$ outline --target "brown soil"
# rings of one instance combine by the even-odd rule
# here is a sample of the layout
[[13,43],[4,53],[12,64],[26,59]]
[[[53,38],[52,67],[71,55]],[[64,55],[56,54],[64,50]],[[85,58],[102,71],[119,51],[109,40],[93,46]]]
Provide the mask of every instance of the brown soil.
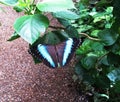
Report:
[[72,79],[72,74],[70,68],[51,69],[42,64],[35,65],[32,59],[31,55],[28,54],[28,43],[22,39],[20,38],[14,41],[10,42],[7,41],[10,37],[13,32],[14,32],[13,28],[13,24],[16,18],[20,16],[22,14],[16,12],[9,7],[3,7],[5,11],[6,12],[0,12],[0,23],[2,24],[0,27],[0,102],[75,102],[74,100],[78,94],[77,93],[73,84]]

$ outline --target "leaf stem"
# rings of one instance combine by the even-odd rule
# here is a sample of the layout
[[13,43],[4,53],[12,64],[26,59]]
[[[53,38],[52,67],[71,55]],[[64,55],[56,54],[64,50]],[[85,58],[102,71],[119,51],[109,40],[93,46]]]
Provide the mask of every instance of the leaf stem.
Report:
[[94,38],[89,36],[88,34],[84,33],[78,33],[85,36],[88,38],[88,39],[96,41],[100,41],[100,39]]

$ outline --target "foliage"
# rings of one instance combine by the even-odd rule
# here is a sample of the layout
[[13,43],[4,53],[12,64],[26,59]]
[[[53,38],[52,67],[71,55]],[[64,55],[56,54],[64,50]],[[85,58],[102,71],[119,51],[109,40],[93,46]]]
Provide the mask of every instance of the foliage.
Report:
[[[119,43],[120,35],[119,37],[120,32],[119,30],[120,24],[119,26],[119,21],[120,13],[119,15],[120,6],[120,2],[119,0],[111,1],[103,0],[95,2],[85,2],[87,0],[83,0],[77,4],[78,9],[79,7],[78,13],[79,11],[80,19],[72,25],[78,28],[76,29],[80,32],[88,34],[87,36],[91,36],[90,40],[86,39],[85,40],[82,45],[77,51],[78,59],[79,59],[76,65],[75,66],[75,73],[76,73],[73,77],[74,81],[76,81],[79,83],[79,87],[83,92],[82,86],[84,86],[84,93],[92,93],[93,95],[93,101],[96,102],[101,102],[105,101],[110,102],[116,102],[120,101],[119,95],[120,93],[120,87],[119,89],[120,81],[120,55],[119,51],[120,51]],[[91,37],[94,37],[98,39],[91,39]],[[118,96],[117,98],[115,97]]]
[[[77,2],[73,3],[72,0],[55,0],[57,1],[49,0],[44,0],[43,2],[39,2],[35,3],[35,0],[0,0],[1,3],[8,5],[13,6],[17,12],[21,12],[21,11],[25,13],[25,15],[16,19],[14,26],[15,32],[8,41],[12,41],[20,37],[21,37],[31,45],[39,43],[53,44],[58,43],[64,40],[69,37],[77,37],[79,38],[84,36],[86,37],[84,41],[81,45],[76,52],[77,63],[74,65],[75,73],[73,76],[74,81],[77,83],[77,90],[83,94],[89,93],[92,97],[92,102],[101,102],[105,101],[112,102],[116,102],[120,101],[120,98],[114,96],[119,96],[120,92],[120,64],[120,35],[119,37],[120,31],[120,0],[81,0]],[[51,20],[46,16],[48,12],[61,23],[62,27],[55,27],[50,24]],[[51,31],[46,28],[51,28],[55,29],[55,31]]]

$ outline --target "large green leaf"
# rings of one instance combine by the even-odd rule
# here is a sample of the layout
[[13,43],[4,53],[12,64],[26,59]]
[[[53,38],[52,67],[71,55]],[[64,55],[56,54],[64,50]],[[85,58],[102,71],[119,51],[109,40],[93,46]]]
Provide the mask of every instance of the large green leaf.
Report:
[[37,7],[40,11],[49,12],[54,12],[63,11],[69,9],[75,8],[74,4],[72,0],[54,0],[56,1],[52,0],[43,0],[43,1],[38,3],[37,6]]
[[118,37],[118,34],[112,30],[110,29],[105,29],[100,32],[98,34],[99,39],[101,39],[101,41],[102,41],[104,45],[109,46],[113,44],[114,44]]
[[97,77],[96,80],[95,85],[100,88],[109,88],[110,82],[109,78],[105,75],[101,75]]
[[52,14],[57,18],[68,19],[72,20],[80,18],[80,16],[76,14],[76,13],[69,10],[64,10],[66,11],[60,11]]
[[17,19],[14,24],[14,28],[17,33],[25,40],[31,44],[32,44],[39,38],[40,34],[43,34],[48,26],[49,25],[49,21],[48,18],[44,17],[46,16],[40,15],[29,15],[27,16],[23,16]]
[[120,62],[120,55],[112,53],[113,52],[110,52],[107,57],[108,63],[112,65],[119,66]]
[[16,4],[18,1],[19,0],[0,0],[0,3],[5,3],[3,4],[11,5],[11,6]]
[[88,56],[87,56],[81,60],[81,62],[84,67],[84,68],[89,69],[94,68],[95,64],[97,60],[97,57],[92,55]]

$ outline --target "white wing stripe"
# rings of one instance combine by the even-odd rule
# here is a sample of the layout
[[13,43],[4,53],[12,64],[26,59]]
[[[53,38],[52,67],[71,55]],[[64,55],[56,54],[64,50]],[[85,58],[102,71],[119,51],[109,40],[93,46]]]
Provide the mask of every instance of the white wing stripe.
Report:
[[72,45],[73,43],[73,39],[69,38],[66,42],[66,46],[65,46],[63,58],[62,65],[64,66],[66,63],[68,57],[71,52]]
[[54,67],[55,67],[55,65],[51,57],[46,49],[46,47],[40,44],[39,46],[38,44],[38,50],[43,57]]

